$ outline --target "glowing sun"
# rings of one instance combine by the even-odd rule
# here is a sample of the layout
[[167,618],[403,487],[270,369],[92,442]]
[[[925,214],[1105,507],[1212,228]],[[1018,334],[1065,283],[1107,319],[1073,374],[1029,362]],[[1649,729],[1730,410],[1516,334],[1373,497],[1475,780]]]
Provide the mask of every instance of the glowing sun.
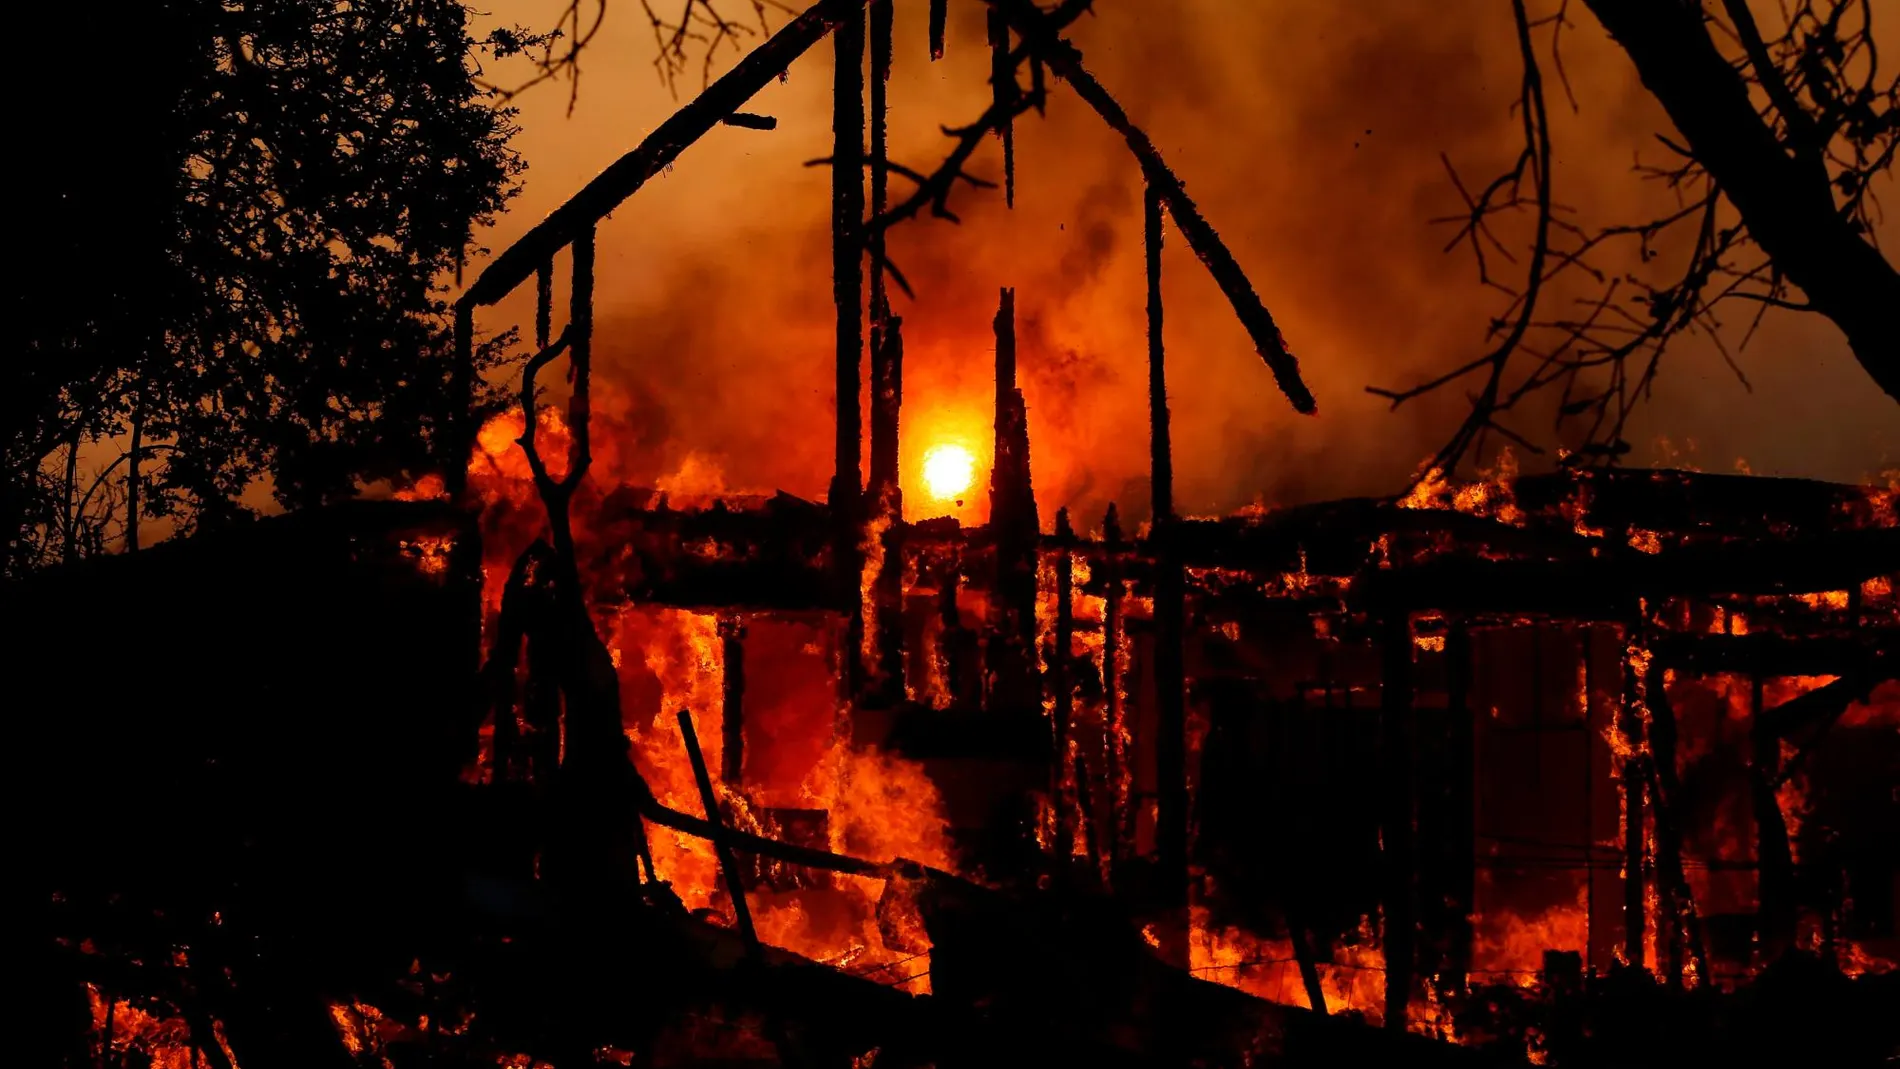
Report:
[[945,442],[927,449],[923,459],[923,475],[925,484],[933,497],[945,500],[954,499],[970,488],[973,481],[975,464],[972,454],[963,446]]

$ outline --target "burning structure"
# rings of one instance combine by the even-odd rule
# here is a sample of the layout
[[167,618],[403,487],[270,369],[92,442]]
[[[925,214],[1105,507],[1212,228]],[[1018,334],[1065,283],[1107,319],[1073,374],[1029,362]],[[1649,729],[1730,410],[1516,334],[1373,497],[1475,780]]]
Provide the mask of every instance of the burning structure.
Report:
[[[1266,308],[1159,154],[1058,35],[1088,4],[992,4],[993,105],[911,200],[891,205],[881,131],[891,5],[824,0],[793,21],[484,270],[457,304],[458,344],[470,353],[474,310],[535,279],[538,311],[517,412],[457,429],[438,478],[378,501],[38,578],[14,595],[40,629],[14,646],[16,679],[96,678],[83,715],[38,724],[62,820],[31,852],[58,934],[45,969],[64,980],[44,1015],[78,1058],[236,1064],[1316,1064],[1360,1057],[1421,1064],[1523,1059],[1627,1064],[1782,1043],[1854,1059],[1893,1041],[1860,1011],[1891,990],[1896,887],[1896,490],[1673,472],[1583,472],[1456,482],[1434,473],[1404,496],[1195,520],[1173,503],[1159,250],[1165,214],[1210,270],[1296,409],[1314,406]],[[827,502],[663,491],[590,479],[594,225],[714,124],[732,120],[761,85],[828,34],[837,46],[833,273],[839,314],[836,468]],[[881,232],[947,195],[974,144],[1040,104],[1048,68],[1125,137],[1146,180],[1152,519],[1141,531],[1046,511],[1034,492],[1032,418],[1016,385],[1015,292],[998,295],[988,523],[906,518],[899,469],[904,337],[887,295]],[[131,585],[169,589],[190,611],[117,673],[93,674],[62,639]],[[1858,1022],[1825,1035],[1784,1025],[1819,999]],[[536,377],[564,357],[572,383],[565,411],[541,406]],[[162,832],[102,844],[70,827],[104,828],[137,811]],[[977,475],[968,456],[939,455],[931,482],[948,495]],[[250,589],[243,577],[285,557],[305,562],[280,592]],[[557,332],[552,282],[558,255],[570,264],[569,309]],[[862,148],[868,20],[871,149]],[[269,719],[326,725],[305,742]],[[867,347],[871,412],[857,410]]]

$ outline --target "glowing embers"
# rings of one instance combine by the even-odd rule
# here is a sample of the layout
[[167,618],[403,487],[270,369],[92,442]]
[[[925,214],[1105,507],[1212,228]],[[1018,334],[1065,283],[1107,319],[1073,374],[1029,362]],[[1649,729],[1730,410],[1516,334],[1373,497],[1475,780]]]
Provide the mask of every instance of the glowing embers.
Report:
[[975,458],[968,448],[952,441],[933,445],[924,455],[922,468],[925,485],[934,498],[946,501],[958,501],[973,485],[975,473]]

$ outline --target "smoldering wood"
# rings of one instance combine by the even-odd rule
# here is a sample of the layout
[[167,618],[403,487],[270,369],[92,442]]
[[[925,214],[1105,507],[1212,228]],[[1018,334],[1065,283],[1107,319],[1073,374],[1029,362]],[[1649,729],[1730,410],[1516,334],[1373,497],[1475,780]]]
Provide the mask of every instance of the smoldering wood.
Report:
[[947,17],[948,0],[929,0],[928,25],[930,58],[934,61],[941,58],[945,51],[945,33]]

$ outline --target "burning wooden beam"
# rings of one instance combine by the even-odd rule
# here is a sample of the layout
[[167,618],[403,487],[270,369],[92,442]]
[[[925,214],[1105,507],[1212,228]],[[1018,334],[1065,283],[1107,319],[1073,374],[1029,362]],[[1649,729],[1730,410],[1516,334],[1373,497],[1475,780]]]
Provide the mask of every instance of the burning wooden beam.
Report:
[[1646,899],[1645,888],[1646,843],[1645,826],[1647,712],[1644,703],[1647,650],[1640,646],[1640,636],[1632,636],[1624,658],[1624,692],[1618,722],[1622,758],[1621,777],[1624,795],[1624,961],[1637,968],[1645,962]]
[[1185,239],[1221,288],[1296,411],[1307,414],[1316,413],[1316,402],[1299,374],[1298,364],[1271,316],[1229,250],[1186,193],[1182,182],[1168,167],[1148,135],[1132,122],[1123,108],[1083,65],[1080,51],[1058,34],[1055,21],[1028,0],[992,0],[994,7],[1039,56],[1126,142],[1142,168],[1145,179],[1158,187]]
[[1683,866],[1681,833],[1677,811],[1682,794],[1676,751],[1678,727],[1665,684],[1665,670],[1659,658],[1650,661],[1647,703],[1650,714],[1650,784],[1653,790],[1653,819],[1655,824],[1658,891],[1664,905],[1666,967],[1664,980],[1672,989],[1683,985],[1685,964],[1692,965],[1701,983],[1710,979],[1699,917]]
[[989,662],[993,708],[1020,711],[1041,708],[1034,661],[1036,642],[1035,608],[1038,564],[1039,523],[1031,472],[1026,408],[1016,377],[1015,290],[1003,288],[995,321],[995,407],[990,528],[995,549],[997,597]]
[[[1074,629],[1073,596],[1073,544],[1075,536],[1066,506],[1057,510],[1055,534],[1059,549],[1055,557],[1056,579],[1056,615],[1052,651],[1049,658],[1047,678],[1050,691],[1056,759],[1052,766],[1051,795],[1057,806],[1057,851],[1064,860],[1069,856],[1078,827],[1085,829],[1091,824],[1087,803],[1086,772],[1080,751],[1072,743],[1074,692],[1071,664]],[[1062,789],[1065,776],[1073,777],[1074,799]]]
[[727,617],[719,620],[717,626],[722,652],[722,696],[721,725],[722,731],[721,778],[730,787],[735,787],[742,782],[744,762],[744,698],[746,687],[745,660],[745,624],[741,618]]
[[1105,588],[1103,659],[1103,677],[1106,706],[1109,798],[1107,804],[1111,826],[1112,858],[1119,864],[1133,857],[1135,816],[1131,802],[1132,767],[1127,749],[1128,734],[1122,689],[1121,643],[1124,625],[1123,604],[1124,592],[1119,555],[1125,547],[1116,504],[1110,502],[1104,516],[1102,569]]
[[1156,783],[1157,904],[1163,914],[1161,951],[1166,959],[1185,967],[1188,957],[1187,939],[1189,798],[1187,790],[1185,640],[1185,579],[1174,538],[1171,449],[1166,383],[1161,287],[1162,199],[1151,181],[1144,189],[1144,240],[1146,275],[1148,379],[1151,428],[1151,497],[1155,570],[1155,677],[1157,716],[1155,751]]

